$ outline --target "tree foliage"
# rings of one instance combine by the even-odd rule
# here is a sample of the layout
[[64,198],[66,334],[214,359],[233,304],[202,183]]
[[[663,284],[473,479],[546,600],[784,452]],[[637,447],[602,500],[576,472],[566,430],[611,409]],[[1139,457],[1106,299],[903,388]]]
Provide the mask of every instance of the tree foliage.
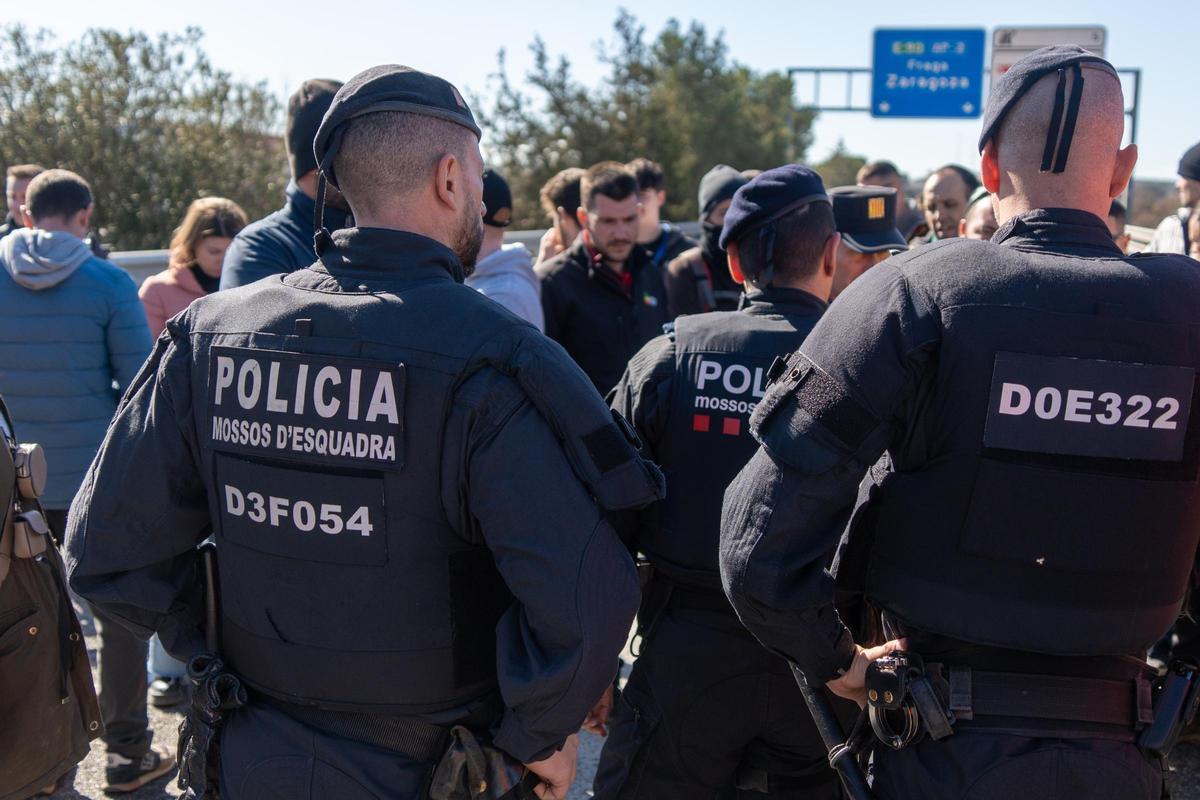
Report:
[[822,162],[814,164],[812,168],[820,174],[826,187],[830,188],[855,184],[858,171],[868,162],[865,157],[849,153],[843,141],[839,139],[838,144],[830,155]]
[[623,9],[615,22],[613,40],[600,46],[600,57],[609,72],[600,87],[588,87],[574,78],[568,56],[553,57],[540,36],[531,43],[534,62],[522,89],[509,80],[503,50],[500,54],[493,101],[483,114],[488,160],[507,177],[513,189],[517,227],[540,227],[546,223],[537,206],[538,189],[559,170],[607,159],[628,161],[641,155],[661,163],[668,178],[668,196],[664,217],[691,220],[697,217],[696,191],[702,174],[720,162],[742,169],[767,168],[802,159],[811,142],[812,111],[795,104],[790,77],[782,72],[757,73],[731,59],[722,34],[710,37],[703,24],[692,22],[687,28],[672,18],[652,41],[647,41],[645,27]]
[[244,84],[213,66],[200,46],[202,33],[197,29],[151,37],[143,33],[93,29],[66,46],[56,47],[50,34],[12,25],[0,31],[0,165],[33,162],[75,170],[91,183],[96,202],[94,221],[104,240],[116,249],[152,249],[164,247],[190,201],[201,195],[222,195],[239,202],[253,218],[278,205],[287,177],[282,145],[276,133],[281,119],[281,102],[261,84]]

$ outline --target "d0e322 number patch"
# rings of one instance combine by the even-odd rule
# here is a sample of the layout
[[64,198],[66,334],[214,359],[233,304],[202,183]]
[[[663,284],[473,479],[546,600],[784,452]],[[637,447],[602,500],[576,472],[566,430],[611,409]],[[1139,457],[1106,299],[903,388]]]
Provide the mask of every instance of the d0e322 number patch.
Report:
[[1176,462],[1182,460],[1196,374],[1193,368],[1000,352],[995,358],[984,437],[986,447],[1061,455]]

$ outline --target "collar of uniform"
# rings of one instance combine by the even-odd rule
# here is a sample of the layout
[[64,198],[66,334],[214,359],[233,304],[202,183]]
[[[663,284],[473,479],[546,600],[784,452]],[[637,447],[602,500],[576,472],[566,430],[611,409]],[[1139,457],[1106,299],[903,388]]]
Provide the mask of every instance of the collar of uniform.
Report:
[[1080,246],[1100,250],[1102,255],[1122,255],[1120,248],[1114,243],[1105,222],[1093,214],[1078,209],[1062,208],[1044,208],[1030,211],[1012,218],[999,228],[990,240],[994,243],[1037,249],[1057,249],[1064,245]]
[[[287,202],[287,207],[291,216],[311,228],[315,217],[315,200],[308,197],[293,180],[288,185],[285,191]],[[330,230],[336,230],[347,226],[349,219],[349,214],[332,207],[326,202],[324,214],[325,227]]]
[[456,254],[446,246],[430,238],[411,232],[380,228],[350,228],[333,231],[332,242],[320,256],[321,262],[332,276],[351,274],[406,281],[423,278],[449,278],[461,284],[464,280],[464,270]]
[[753,314],[769,314],[802,315],[808,313],[821,313],[828,307],[828,303],[811,293],[801,289],[770,286],[764,289],[751,291],[744,295],[741,311]]

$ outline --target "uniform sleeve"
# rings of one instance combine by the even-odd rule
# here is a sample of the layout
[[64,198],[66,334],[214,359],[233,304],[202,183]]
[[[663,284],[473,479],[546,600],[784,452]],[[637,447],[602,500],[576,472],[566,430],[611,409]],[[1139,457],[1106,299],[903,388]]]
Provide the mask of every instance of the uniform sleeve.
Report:
[[291,272],[291,267],[280,248],[274,247],[269,239],[261,235],[239,236],[234,238],[225,254],[219,288],[223,290],[244,286],[271,275]]
[[147,317],[133,281],[128,275],[122,273],[117,281],[106,331],[106,341],[111,371],[121,394],[129,387],[153,347],[153,340],[147,322]]
[[664,438],[675,371],[675,347],[673,335],[662,335],[651,340],[636,353],[630,361],[619,383],[608,395],[608,405],[632,423],[652,459],[658,461],[657,446]]
[[639,591],[633,562],[570,465],[549,426],[512,380],[488,369],[474,376],[461,390],[448,429],[444,484],[459,487],[442,497],[448,513],[465,535],[480,537],[493,553],[497,567],[516,601],[497,624],[497,664],[500,690],[506,710],[495,738],[495,744],[524,763],[546,757],[572,733],[611,682],[638,603]]
[[797,664],[813,684],[834,679],[853,656],[853,639],[833,607],[834,583],[828,567],[865,472],[904,432],[917,386],[930,366],[940,333],[934,310],[912,294],[900,270],[888,262],[872,269],[834,303],[756,410],[751,426],[762,447],[726,490],[721,527],[721,569],[724,588],[744,624],[769,648]]
[[157,629],[167,650],[184,658],[200,650],[201,593],[193,548],[209,534],[209,514],[204,486],[198,470],[186,340],[177,339],[168,328],[126,395],[72,505],[65,542],[70,586],[80,595],[118,618],[145,637]]

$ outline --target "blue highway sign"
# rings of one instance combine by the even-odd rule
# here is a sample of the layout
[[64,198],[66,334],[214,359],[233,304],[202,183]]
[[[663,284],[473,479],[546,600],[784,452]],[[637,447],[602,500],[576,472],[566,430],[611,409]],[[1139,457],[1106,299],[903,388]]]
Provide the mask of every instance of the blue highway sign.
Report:
[[970,118],[980,116],[985,48],[985,29],[877,29],[874,33],[871,115],[877,117]]

